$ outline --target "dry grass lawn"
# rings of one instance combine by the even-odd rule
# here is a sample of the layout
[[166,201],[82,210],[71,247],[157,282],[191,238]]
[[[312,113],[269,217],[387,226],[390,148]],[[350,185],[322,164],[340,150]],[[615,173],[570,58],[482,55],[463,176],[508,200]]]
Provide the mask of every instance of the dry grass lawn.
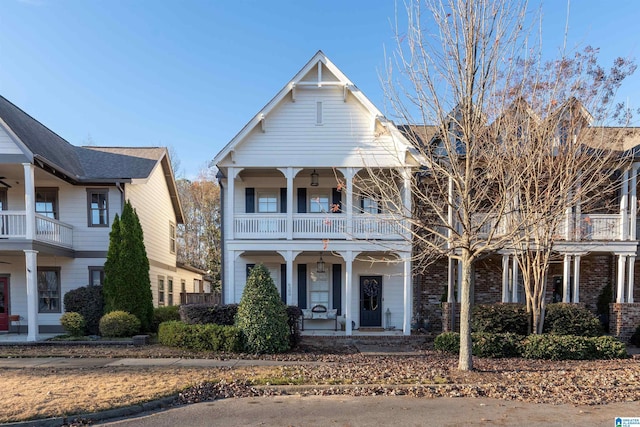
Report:
[[195,368],[99,368],[82,370],[74,369],[0,369],[0,376],[2,383],[0,390],[0,399],[4,403],[0,409],[0,423],[69,415],[103,410],[135,404],[175,394],[189,386],[205,381],[218,381],[222,379],[231,379],[237,375],[250,377],[264,375],[270,376],[272,368],[237,369],[232,372],[227,369]]

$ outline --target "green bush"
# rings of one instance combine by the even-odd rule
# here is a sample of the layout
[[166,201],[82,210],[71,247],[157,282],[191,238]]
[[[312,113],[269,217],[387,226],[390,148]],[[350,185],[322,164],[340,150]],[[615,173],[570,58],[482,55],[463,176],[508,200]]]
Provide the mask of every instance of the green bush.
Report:
[[154,308],[153,318],[151,332],[157,332],[160,324],[167,321],[180,320],[179,306],[163,306]]
[[137,317],[124,311],[114,311],[104,315],[100,320],[99,327],[101,335],[107,337],[129,337],[136,334],[140,331],[141,324]]
[[231,326],[210,324],[206,325],[195,325],[189,324],[179,321],[168,321],[160,324],[158,330],[158,339],[161,344],[174,347],[184,348],[201,351],[217,351],[238,352],[242,351],[243,346],[242,341],[242,333],[238,328]]
[[521,335],[510,333],[484,333],[481,332],[472,334],[472,354],[479,357],[495,358],[519,357],[521,354],[521,342],[524,337]]
[[547,305],[543,329],[543,333],[559,335],[570,335],[588,337],[594,337],[602,335],[603,330],[599,319],[593,314],[585,308],[575,304],[561,303]]
[[235,319],[238,309],[238,305],[236,304],[215,305],[211,304],[190,304],[180,306],[179,311],[180,320],[190,324],[207,324],[230,325],[235,325]]
[[252,353],[276,353],[283,352],[289,349],[289,326],[287,320],[286,308],[266,267],[261,263],[252,268],[241,299],[236,317],[236,326],[242,331],[245,340],[246,350]]
[[66,312],[61,316],[60,321],[62,326],[70,335],[75,336],[83,336],[85,333],[85,329],[86,325],[84,317],[80,313],[74,312]]
[[460,338],[459,333],[453,332],[445,332],[440,334],[435,338],[434,343],[434,348],[439,351],[451,353],[458,353],[460,348]]
[[289,328],[289,336],[290,348],[294,348],[301,342],[300,323],[300,318],[302,314],[302,310],[297,306],[287,306],[286,310],[287,312],[287,321]]
[[104,302],[102,286],[96,286],[91,285],[78,288],[68,291],[64,296],[64,307],[66,312],[76,312],[80,314],[84,317],[86,325],[86,332],[91,335],[99,335],[99,323],[100,319],[104,314]]
[[596,353],[598,359],[612,359],[627,358],[627,350],[625,344],[617,339],[611,336],[602,336],[598,337],[591,338],[595,346]]
[[474,306],[472,316],[472,332],[499,333],[512,333],[525,336],[528,332],[528,316],[525,306],[520,304],[492,304],[488,305],[478,305]]

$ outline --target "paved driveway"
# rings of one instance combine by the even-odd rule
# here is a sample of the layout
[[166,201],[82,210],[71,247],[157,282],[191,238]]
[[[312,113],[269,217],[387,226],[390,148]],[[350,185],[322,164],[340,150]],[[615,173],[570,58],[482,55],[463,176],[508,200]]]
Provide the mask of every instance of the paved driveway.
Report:
[[582,407],[567,405],[552,405],[485,399],[460,398],[421,399],[409,397],[398,397],[298,396],[226,399],[181,407],[136,418],[103,424],[111,426],[159,427],[188,426],[192,427],[219,426],[319,426],[323,427],[334,426],[501,426],[615,426],[614,418],[618,416],[640,416],[640,404],[636,402]]

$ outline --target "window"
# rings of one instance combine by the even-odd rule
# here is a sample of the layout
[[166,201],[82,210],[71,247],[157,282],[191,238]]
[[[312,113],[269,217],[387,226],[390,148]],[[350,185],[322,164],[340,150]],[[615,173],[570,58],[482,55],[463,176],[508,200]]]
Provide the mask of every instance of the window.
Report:
[[173,278],[169,277],[167,280],[168,294],[168,305],[171,306],[173,305]]
[[312,194],[309,201],[309,213],[326,213],[330,212],[330,198],[328,194]]
[[35,188],[35,195],[36,213],[46,216],[53,219],[58,219],[58,188]]
[[108,227],[108,189],[87,189],[88,227]]
[[1,188],[0,191],[0,211],[9,209],[7,207],[7,190],[3,188]]
[[317,305],[322,305],[330,309],[330,290],[328,276],[329,278],[328,272],[319,273],[313,270],[310,272],[310,282],[309,295],[310,307]]
[[175,255],[176,251],[176,227],[174,223],[170,222],[169,226],[170,232],[170,253]]
[[258,213],[278,213],[278,198],[276,193],[266,192],[258,193]]
[[186,293],[186,282],[183,278],[181,281],[181,293]]
[[158,306],[162,306],[165,304],[165,300],[164,295],[165,297],[164,279],[162,276],[158,276]]
[[376,200],[370,197],[362,197],[361,202],[361,208],[363,213],[372,214],[377,214],[381,212],[381,210],[380,203]]
[[89,284],[95,286],[100,286],[104,284],[104,268],[102,267],[89,267]]
[[37,271],[38,299],[39,303],[39,313],[61,313],[60,298],[60,267],[40,267]]

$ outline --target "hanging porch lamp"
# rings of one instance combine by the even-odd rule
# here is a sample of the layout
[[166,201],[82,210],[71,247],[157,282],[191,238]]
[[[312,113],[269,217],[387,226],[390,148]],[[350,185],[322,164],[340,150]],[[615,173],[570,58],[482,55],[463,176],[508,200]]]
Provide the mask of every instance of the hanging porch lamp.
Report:
[[316,187],[319,185],[319,181],[318,180],[319,176],[315,169],[314,169],[312,173],[311,174],[311,181],[310,185],[314,187]]
[[322,258],[322,256],[320,256],[320,258],[318,262],[317,263],[317,273],[324,273],[325,271],[325,263]]

